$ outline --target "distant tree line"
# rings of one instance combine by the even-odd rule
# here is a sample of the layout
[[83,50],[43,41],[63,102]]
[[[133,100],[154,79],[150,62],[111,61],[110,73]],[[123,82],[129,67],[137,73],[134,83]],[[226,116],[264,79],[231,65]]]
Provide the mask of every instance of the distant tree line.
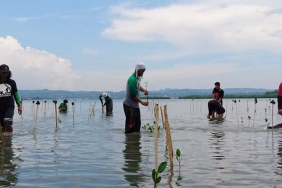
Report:
[[[223,97],[226,98],[230,99],[235,98],[276,98],[277,96],[277,90],[272,91],[266,92],[262,94],[227,94]],[[188,96],[179,97],[179,99],[207,99],[211,98],[211,95],[186,95]]]

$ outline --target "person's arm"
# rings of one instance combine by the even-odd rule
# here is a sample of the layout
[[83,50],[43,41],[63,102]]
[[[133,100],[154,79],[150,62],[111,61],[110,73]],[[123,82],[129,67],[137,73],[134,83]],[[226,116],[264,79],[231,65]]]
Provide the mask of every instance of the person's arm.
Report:
[[58,108],[59,109],[63,108],[62,107],[62,103],[61,103]]
[[134,77],[130,77],[128,81],[128,85],[131,97],[136,101],[142,104],[143,105],[147,106],[148,104],[148,102],[143,102],[138,95],[136,89],[136,83],[137,85],[136,78]]
[[12,85],[12,89],[14,98],[16,103],[18,107],[18,112],[20,116],[22,113],[22,109],[20,95],[19,97],[17,86],[15,80],[14,83]]
[[17,90],[14,94],[14,98],[17,105],[18,106],[22,105],[21,104],[20,96],[19,95]]
[[140,87],[140,91],[144,92],[145,95],[148,95],[149,93],[146,89],[141,86]]

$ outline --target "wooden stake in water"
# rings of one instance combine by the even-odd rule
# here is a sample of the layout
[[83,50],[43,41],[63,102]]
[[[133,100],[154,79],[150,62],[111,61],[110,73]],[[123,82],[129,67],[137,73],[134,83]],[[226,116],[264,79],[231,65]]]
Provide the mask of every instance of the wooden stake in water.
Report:
[[274,124],[273,121],[274,123],[273,118],[273,114],[275,102],[273,99],[270,103],[272,104],[272,130],[273,128]]
[[44,101],[44,114],[46,117],[46,102],[48,101]]
[[155,127],[154,132],[155,140],[154,144],[155,142],[155,169],[157,173],[158,171],[158,134],[159,136],[158,131],[158,125],[159,115],[158,104],[156,104],[154,109],[155,113]]
[[237,108],[237,102],[238,101],[234,100],[236,111],[237,118],[238,124],[239,125],[238,111]]
[[38,110],[40,103],[38,100],[36,103],[36,111],[34,115],[35,122],[34,127],[34,134],[36,134],[37,121],[38,115]]
[[254,112],[253,125],[254,127],[255,118],[256,114],[256,110],[257,98],[255,98],[254,101],[255,103]]
[[163,128],[165,128],[165,126],[163,114],[162,106],[160,106],[161,116],[162,120]]
[[170,132],[170,128],[167,112],[167,105],[164,105],[164,112],[165,120],[166,132],[167,144],[169,156],[170,162],[170,166],[172,170],[173,168],[173,150],[171,136]]
[[57,108],[57,101],[55,100],[53,100],[54,105],[55,109],[55,116],[56,130],[58,127],[58,121]]
[[72,102],[72,106],[73,116],[73,126],[74,124],[74,115],[75,109],[74,102]]

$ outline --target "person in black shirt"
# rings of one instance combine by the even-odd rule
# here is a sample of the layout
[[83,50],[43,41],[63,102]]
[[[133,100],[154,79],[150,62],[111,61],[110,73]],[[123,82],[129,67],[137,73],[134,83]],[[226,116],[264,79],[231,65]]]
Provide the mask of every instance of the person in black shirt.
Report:
[[209,114],[207,116],[208,119],[211,119],[210,115],[211,116],[213,117],[211,118],[214,118],[214,114],[216,111],[217,115],[217,118],[220,119],[223,117],[223,113],[225,113],[225,109],[220,105],[219,101],[215,100],[211,100],[208,102],[208,106]]
[[215,84],[214,90],[213,88],[212,95],[213,99],[218,100],[216,101],[220,102],[220,105],[224,104],[223,103],[222,98],[223,100],[224,95],[224,91],[220,88],[220,84],[221,83],[217,82]]
[[4,132],[13,132],[13,128],[12,126],[13,122],[14,108],[15,108],[14,101],[15,100],[18,107],[18,113],[21,114],[22,112],[21,102],[20,98],[15,81],[11,79],[12,74],[7,65],[3,64],[1,65],[0,66],[0,123],[3,128],[4,128]]

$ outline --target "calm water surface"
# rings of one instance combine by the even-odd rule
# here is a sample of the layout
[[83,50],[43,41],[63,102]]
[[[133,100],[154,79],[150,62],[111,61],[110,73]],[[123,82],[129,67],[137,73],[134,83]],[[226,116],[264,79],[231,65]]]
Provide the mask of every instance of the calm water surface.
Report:
[[[0,148],[0,182],[1,186],[30,187],[66,187],[70,188],[89,187],[153,187],[153,182],[151,178],[151,170],[154,166],[154,134],[144,130],[140,133],[124,134],[124,123],[125,119],[121,100],[114,100],[114,110],[113,115],[109,116],[102,115],[100,103],[97,99],[94,117],[88,118],[90,100],[75,100],[75,107],[74,124],[71,100],[69,100],[69,114],[59,114],[59,129],[55,129],[54,105],[50,100],[46,104],[46,115],[44,101],[42,101],[38,109],[37,129],[36,134],[33,134],[35,124],[32,105],[32,101],[24,101],[24,116],[15,115],[14,122],[14,135],[5,137],[5,145]],[[272,125],[272,107],[268,99],[259,99],[256,107],[257,111],[254,123],[254,100],[242,99],[235,104],[230,100],[224,100],[224,106],[227,110],[227,118],[223,122],[211,121],[206,120],[208,100],[159,100],[160,105],[167,104],[174,151],[179,148],[182,152],[181,169],[176,159],[174,159],[174,169],[170,170],[169,165],[161,175],[162,179],[159,187],[268,187],[282,187],[282,130],[266,130],[265,117]],[[158,162],[168,161],[166,151],[165,130],[161,128],[159,137]],[[154,117],[152,111],[146,107],[141,107],[142,125],[149,123],[153,125]],[[274,105],[274,124],[281,123],[282,119],[277,113],[277,105]]]

